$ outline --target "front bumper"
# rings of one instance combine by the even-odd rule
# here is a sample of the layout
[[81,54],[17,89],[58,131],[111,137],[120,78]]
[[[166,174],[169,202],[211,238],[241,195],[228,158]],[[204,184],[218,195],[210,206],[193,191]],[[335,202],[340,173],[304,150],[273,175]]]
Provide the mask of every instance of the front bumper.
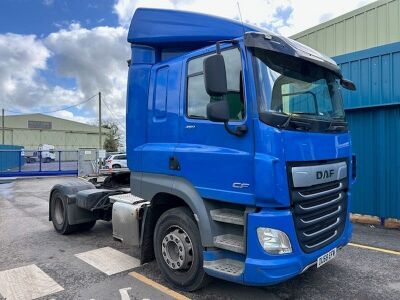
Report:
[[[352,231],[352,227],[347,213],[345,228],[339,238],[326,246],[316,251],[307,254],[302,251],[298,242],[295,230],[292,213],[288,210],[283,211],[270,209],[263,209],[260,212],[249,214],[247,218],[247,255],[245,261],[245,266],[242,279],[243,283],[249,285],[269,285],[281,282],[291,278],[301,273],[317,261],[319,257],[334,248],[339,248],[347,244],[351,237]],[[256,231],[258,227],[267,227],[281,230],[287,234],[291,242],[293,252],[289,254],[277,255],[272,255],[265,252],[258,240]]]

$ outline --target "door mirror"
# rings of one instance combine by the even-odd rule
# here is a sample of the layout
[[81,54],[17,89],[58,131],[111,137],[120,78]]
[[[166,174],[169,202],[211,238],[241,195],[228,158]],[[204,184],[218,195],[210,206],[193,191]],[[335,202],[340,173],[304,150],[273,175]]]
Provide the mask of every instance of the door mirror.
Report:
[[223,122],[225,123],[229,121],[230,114],[229,113],[229,106],[228,102],[225,98],[224,100],[214,101],[216,102],[210,102],[207,106],[207,117],[210,121],[217,122]]
[[356,86],[352,81],[345,79],[340,79],[340,83],[342,87],[349,90],[354,91],[356,90]]
[[221,54],[215,54],[211,56],[204,59],[203,64],[204,80],[206,92],[213,97],[221,97],[227,93],[227,81],[225,65],[224,59]]

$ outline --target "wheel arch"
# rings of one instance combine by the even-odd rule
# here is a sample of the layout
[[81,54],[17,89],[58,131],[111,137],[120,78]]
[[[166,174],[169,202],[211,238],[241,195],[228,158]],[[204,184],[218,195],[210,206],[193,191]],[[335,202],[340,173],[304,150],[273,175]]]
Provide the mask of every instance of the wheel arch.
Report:
[[52,188],[49,195],[49,221],[52,221],[51,212],[51,207],[53,199],[53,194],[56,192],[60,192],[62,196],[62,197],[73,198],[79,191],[89,189],[95,189],[95,186],[91,183],[87,181],[81,180],[76,180],[72,181],[65,181],[67,182],[61,184],[57,184],[54,186]]
[[141,257],[142,263],[150,261],[155,257],[148,254],[153,253],[153,248],[152,237],[156,222],[163,212],[171,208],[181,206],[185,206],[190,209],[199,228],[201,241],[204,247],[213,247],[213,238],[210,218],[203,200],[190,182],[180,177],[157,174],[139,173],[131,173],[131,190],[134,191],[134,194],[144,199],[150,199],[151,204],[146,210],[144,215],[141,238]]

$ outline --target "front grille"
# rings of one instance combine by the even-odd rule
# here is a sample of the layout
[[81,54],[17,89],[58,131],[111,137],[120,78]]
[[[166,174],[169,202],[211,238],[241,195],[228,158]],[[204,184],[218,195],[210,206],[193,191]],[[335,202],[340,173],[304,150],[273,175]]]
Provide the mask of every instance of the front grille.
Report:
[[345,225],[347,210],[347,194],[348,182],[347,177],[344,179],[308,187],[296,188],[292,187],[290,192],[292,201],[293,213],[297,237],[301,247],[305,253],[310,253],[319,249],[334,241],[342,234]]

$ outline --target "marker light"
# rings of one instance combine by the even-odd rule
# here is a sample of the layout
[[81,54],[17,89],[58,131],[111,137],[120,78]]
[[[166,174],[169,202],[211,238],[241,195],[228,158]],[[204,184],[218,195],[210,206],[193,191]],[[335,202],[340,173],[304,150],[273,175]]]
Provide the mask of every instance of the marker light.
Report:
[[257,232],[258,239],[261,245],[266,252],[270,254],[287,254],[292,252],[292,249],[290,241],[287,235],[282,231],[270,228],[258,227]]

